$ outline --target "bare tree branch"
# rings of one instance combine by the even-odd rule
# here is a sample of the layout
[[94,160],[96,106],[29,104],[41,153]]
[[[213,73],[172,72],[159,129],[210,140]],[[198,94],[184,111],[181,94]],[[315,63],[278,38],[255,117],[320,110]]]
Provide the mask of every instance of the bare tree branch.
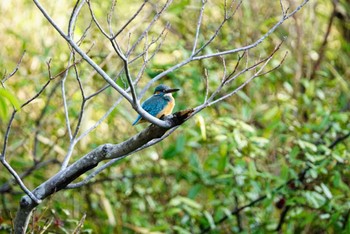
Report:
[[94,177],[107,168],[111,166],[118,161],[130,155],[149,147],[156,144],[171,135],[179,126],[175,126],[165,133],[162,137],[154,139],[150,141],[146,144],[142,146],[134,151],[129,153],[128,155],[124,155],[123,157],[116,158],[111,160],[98,168],[94,171],[92,172],[85,178],[81,181],[74,184],[70,184],[65,187],[65,189],[73,189],[81,187],[89,183]]
[[[39,199],[44,199],[50,195],[59,191],[64,188],[82,174],[97,166],[100,161],[119,158],[123,158],[154,139],[160,138],[166,133],[168,129],[154,125],[151,125],[141,132],[125,141],[116,145],[110,144],[101,145],[78,160],[66,168],[62,170],[32,191],[33,195]],[[15,232],[20,233],[22,232],[21,228],[25,227],[29,220],[30,215],[32,211],[38,204],[36,201],[29,196],[24,196],[21,200],[21,205],[16,217],[15,222]],[[167,120],[174,126],[180,125],[187,120],[192,111],[186,111],[184,112],[179,112],[170,117],[168,115]]]
[[199,14],[197,24],[196,32],[194,41],[193,45],[192,54],[193,56],[196,50],[198,40],[200,29],[202,23],[204,8],[205,10],[205,4],[208,2],[205,0],[201,0],[202,4]]
[[[37,203],[41,203],[41,200],[31,193],[31,192],[24,184],[20,177],[17,173],[6,160],[6,151],[8,143],[8,140],[13,121],[18,110],[13,110],[12,114],[11,116],[5,133],[3,147],[2,152],[0,155],[0,161],[10,173],[14,178],[23,191],[32,199]],[[33,101],[35,99],[45,90],[49,83],[50,83],[51,79],[49,79],[45,85],[40,89],[38,93],[21,105],[21,109]]]
[[[212,35],[201,47],[197,49],[201,36],[202,22],[205,11],[206,0],[202,0],[198,18],[192,47],[187,58],[159,74],[149,81],[138,96],[136,92],[136,87],[149,63],[160,50],[166,37],[169,24],[169,22],[156,37],[152,37],[151,29],[166,11],[173,0],[168,0],[157,8],[151,21],[134,42],[130,32],[126,32],[127,27],[141,14],[148,1],[144,0],[138,9],[114,35],[112,27],[112,17],[116,4],[114,0],[107,16],[108,32],[104,30],[102,26],[98,21],[94,13],[89,0],[76,1],[68,23],[68,31],[66,35],[43,7],[39,0],[32,0],[49,23],[69,45],[71,52],[66,69],[53,77],[49,61],[48,65],[49,80],[35,96],[22,105],[22,108],[38,97],[55,77],[61,77],[61,88],[65,120],[67,127],[64,131],[69,134],[69,145],[59,172],[44,182],[32,191],[26,188],[20,177],[6,161],[6,148],[12,123],[18,110],[14,110],[6,130],[3,149],[0,157],[1,161],[27,195],[22,198],[15,222],[16,233],[22,233],[27,228],[31,213],[41,200],[63,189],[71,189],[85,185],[99,173],[114,163],[134,153],[158,143],[170,135],[184,122],[208,106],[215,104],[233,95],[255,78],[275,70],[284,60],[285,56],[279,65],[265,72],[265,68],[280,47],[280,43],[268,57],[260,59],[252,65],[247,52],[261,43],[270,35],[285,21],[301,9],[309,0],[305,0],[289,14],[280,0],[282,15],[281,19],[272,26],[270,30],[253,43],[236,49],[229,48],[218,52],[205,54],[201,53],[215,40],[224,24],[235,14],[241,5],[242,1],[237,3],[233,0],[229,6],[225,1],[224,17]],[[208,73],[205,69],[205,102],[195,108],[179,112],[161,119],[152,116],[141,107],[139,101],[150,86],[168,74],[191,62],[207,59],[217,57],[222,59],[224,72],[220,83],[209,97]],[[77,143],[103,122],[123,99],[129,102],[132,108],[144,118],[153,124],[136,135],[118,144],[103,144],[71,164],[69,162]],[[113,79],[80,47],[89,30],[92,21],[103,35],[109,40],[123,67],[116,71],[117,76]],[[85,113],[86,102],[100,94],[108,87],[112,87],[118,94],[118,98],[108,110],[93,126],[81,133],[81,127]],[[71,91],[65,89],[68,76],[68,71],[73,67],[75,76],[78,87],[75,92],[80,92],[82,100],[75,127],[71,126],[69,99],[68,98]],[[84,88],[85,84],[80,77],[78,65],[83,60],[102,77],[105,84],[99,89],[94,90],[92,94],[88,94]],[[79,14],[86,1],[91,15],[90,24],[86,27],[82,37],[78,40],[74,40],[74,31]],[[227,72],[230,68],[226,62],[226,55],[237,53],[241,51],[245,52],[238,59],[231,73]],[[245,81],[232,91],[227,85],[245,73],[251,74]],[[232,214],[236,212],[238,219],[240,211],[255,204],[261,200],[265,199],[265,195],[243,207],[236,207]],[[100,162],[109,160],[92,172],[81,182],[72,183],[81,175],[97,167]],[[136,60],[140,63],[138,72],[133,75],[130,65]],[[126,47],[117,40],[123,31],[128,38]],[[126,76],[125,87],[115,82],[123,72]],[[35,139],[33,151],[35,156],[40,134],[38,129],[35,133]],[[36,126],[39,126],[50,99],[49,95],[46,105],[40,115]],[[242,68],[240,64],[243,58],[246,58],[246,67]],[[44,154],[39,161],[34,160],[35,164],[44,160]],[[77,53],[82,57],[79,61],[76,57]],[[106,57],[106,61],[110,59],[112,54]],[[141,48],[141,52],[137,49]]]
[[[72,189],[80,187],[87,184],[87,183],[99,173],[105,169],[121,159],[123,158],[116,158],[118,159],[114,159],[100,167],[92,173],[82,181],[75,184],[68,185],[67,188]],[[249,83],[250,79],[252,79],[260,75],[261,72],[273,56],[279,49],[282,43],[282,41],[275,49],[271,54],[270,56],[258,63],[256,64],[259,64],[263,62],[265,62],[261,68],[249,79],[239,87],[233,92],[229,96],[233,95],[233,93],[235,93]],[[174,131],[175,131],[178,126],[173,128],[170,131],[162,137],[151,142],[130,153],[134,153],[148,147],[161,141],[167,137]],[[193,112],[188,118],[192,117],[201,110],[207,106],[211,105],[210,102],[206,102],[202,105],[196,108],[196,111]],[[227,76],[226,78],[226,73],[224,73],[223,84],[222,82],[223,86],[228,78]],[[257,66],[258,65],[246,68],[250,70]],[[243,56],[239,56],[239,61],[240,61]],[[216,96],[214,95],[213,97],[212,95],[210,100]],[[235,71],[238,65],[236,63]],[[282,61],[283,61],[285,57],[284,57]],[[127,156],[129,155],[125,155],[125,157]]]
[[[140,106],[139,102],[134,102],[132,98],[129,94],[113,81],[105,71],[100,67],[85,53],[82,50],[71,38],[64,34],[64,33],[53,20],[42,6],[38,0],[33,0],[35,4],[49,22],[61,36],[63,38],[68,42],[77,53],[79,53],[82,58],[93,68],[97,71],[106,82],[124,97],[141,116],[148,121],[152,123],[165,128],[169,128],[171,125],[171,123],[163,121],[151,115],[147,112]],[[105,36],[109,37],[106,34]]]
[[304,0],[296,9],[289,14],[284,16],[283,14],[282,17],[274,26],[270,28],[270,30],[261,37],[258,40],[251,44],[246,46],[230,50],[228,50],[220,52],[208,54],[200,56],[190,57],[180,62],[166,70],[156,76],[150,81],[147,84],[143,89],[140,94],[141,98],[150,87],[153,84],[168,74],[175,71],[176,70],[193,61],[194,61],[211,58],[226,55],[248,50],[254,48],[260,44],[269,36],[282,24],[288,19],[295,14],[304,6],[310,1],[308,0]]

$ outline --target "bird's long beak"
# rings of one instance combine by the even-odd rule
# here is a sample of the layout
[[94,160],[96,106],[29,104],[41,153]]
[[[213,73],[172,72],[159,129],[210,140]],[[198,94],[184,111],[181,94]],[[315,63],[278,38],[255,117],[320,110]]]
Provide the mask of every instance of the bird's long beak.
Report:
[[169,89],[165,90],[165,93],[171,93],[179,91],[181,89],[174,88],[176,89]]

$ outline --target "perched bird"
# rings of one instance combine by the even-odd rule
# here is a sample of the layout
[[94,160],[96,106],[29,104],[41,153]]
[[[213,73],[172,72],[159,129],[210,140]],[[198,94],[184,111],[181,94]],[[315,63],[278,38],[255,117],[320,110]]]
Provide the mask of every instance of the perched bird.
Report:
[[[173,92],[179,91],[179,89],[172,89],[169,87],[165,85],[161,84],[155,88],[154,94],[149,98],[142,104],[142,108],[150,114],[155,117],[160,118],[167,115],[171,114],[173,109],[175,105],[175,101],[172,95]],[[134,122],[133,125],[135,125],[141,122],[145,122],[147,120],[144,120],[140,114]]]

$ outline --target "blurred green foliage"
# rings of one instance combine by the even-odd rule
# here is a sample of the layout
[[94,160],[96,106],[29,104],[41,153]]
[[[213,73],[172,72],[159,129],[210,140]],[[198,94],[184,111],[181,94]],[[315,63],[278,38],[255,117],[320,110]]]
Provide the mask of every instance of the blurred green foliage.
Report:
[[8,101],[11,105],[12,103],[13,108],[17,110],[20,108],[19,100],[9,91],[3,88],[0,88],[0,118],[4,120],[8,115],[8,109],[9,109],[6,102]]
[[[269,54],[283,37],[287,38],[280,51],[272,60],[268,68],[278,65],[287,50],[289,54],[280,68],[262,77],[257,78],[234,96],[201,112],[161,143],[122,160],[97,176],[90,184],[79,189],[61,191],[47,200],[35,210],[29,230],[39,233],[45,226],[53,233],[72,233],[82,221],[81,233],[199,233],[209,227],[212,233],[266,233],[276,229],[286,209],[286,216],[281,229],[282,233],[350,233],[350,166],[350,140],[346,139],[333,147],[332,144],[350,132],[350,70],[349,1],[339,1],[336,14],[322,55],[321,50],[333,8],[329,0],[311,1],[300,13],[284,24],[263,43],[249,52],[250,60],[254,61]],[[16,108],[37,93],[49,77],[47,63],[51,57],[51,74],[60,73],[67,65],[69,50],[66,44],[48,24],[29,0],[1,1],[2,14],[0,28],[1,54],[0,58],[1,76],[15,67],[23,51],[27,51],[17,73],[5,83],[5,89],[0,89],[0,120],[2,141],[13,104]],[[38,160],[62,160],[69,144],[64,114],[59,77],[32,104],[22,109],[15,119],[9,140],[7,159],[20,175]],[[200,5],[198,1],[174,1],[165,14],[149,33],[148,37],[157,36],[168,20],[172,26],[161,49],[148,66],[139,84],[138,92],[153,77],[190,55],[196,27],[193,17],[197,17]],[[206,53],[239,47],[255,41],[281,18],[279,1],[257,2],[244,1],[234,18],[227,23]],[[209,93],[219,85],[224,71],[221,59],[210,59],[191,63],[168,75],[163,82],[183,90],[176,95],[177,104],[174,111],[193,107],[202,103],[205,97],[204,69],[208,70]],[[73,161],[103,143],[117,143],[130,137],[145,126],[141,125],[133,129],[131,123],[136,114],[126,102],[122,102],[98,128],[78,144],[74,152]],[[89,54],[111,77],[116,78],[122,65],[108,43],[92,23],[89,35],[81,46],[86,51],[94,44]],[[89,128],[111,107],[119,96],[111,89],[107,90],[87,103],[82,130]],[[0,230],[9,230],[22,193],[16,185],[1,195]],[[209,1],[204,17],[199,46],[203,45],[221,23],[224,1]],[[71,69],[68,76],[66,88],[72,127],[77,123],[81,99],[79,87]],[[77,66],[86,91],[91,94],[105,85],[102,79],[84,62]],[[48,2],[44,4],[61,27],[66,27],[70,12],[74,4],[68,1]],[[129,41],[134,42],[155,14],[148,8],[145,14],[129,27],[134,30],[131,35],[124,33],[120,42],[125,49]],[[54,161],[23,180],[29,188],[34,188],[60,169]],[[130,11],[135,11],[140,3],[136,1],[117,1],[115,29],[126,23]],[[105,0],[98,4],[92,1],[95,13],[103,26],[111,2]],[[78,38],[91,21],[86,7],[81,13],[76,30]],[[237,55],[225,56],[227,69],[232,70],[237,60]],[[262,200],[232,216],[232,211],[263,196]],[[248,72],[225,91],[234,90],[249,76]],[[0,187],[12,178],[2,167]],[[34,149],[33,133],[41,135],[38,147]],[[134,62],[131,74],[137,76],[140,62]],[[305,179],[299,182],[298,177],[307,168]],[[125,77],[118,80],[120,86],[126,85]],[[320,67],[314,69],[321,55]],[[292,8],[298,3],[287,1]],[[227,220],[218,223],[226,215]],[[310,78],[314,70],[316,75]]]

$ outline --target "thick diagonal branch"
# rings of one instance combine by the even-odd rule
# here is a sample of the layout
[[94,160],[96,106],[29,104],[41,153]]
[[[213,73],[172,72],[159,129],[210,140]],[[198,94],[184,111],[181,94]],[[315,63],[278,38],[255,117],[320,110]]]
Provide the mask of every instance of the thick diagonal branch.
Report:
[[[154,125],[150,125],[150,126],[138,134],[119,144],[105,144],[98,147],[87,154],[65,169],[61,171],[33,190],[32,193],[39,199],[44,199],[62,189],[81,175],[95,167],[102,161],[105,160],[120,158],[133,152],[154,139],[160,138],[167,132],[169,128],[164,128]],[[22,197],[20,204],[20,208],[15,219],[15,233],[23,233],[28,224],[32,211],[38,204],[27,195]],[[191,114],[193,110],[186,110],[188,111],[179,112],[170,117],[165,118],[167,123],[172,127],[182,124]]]

